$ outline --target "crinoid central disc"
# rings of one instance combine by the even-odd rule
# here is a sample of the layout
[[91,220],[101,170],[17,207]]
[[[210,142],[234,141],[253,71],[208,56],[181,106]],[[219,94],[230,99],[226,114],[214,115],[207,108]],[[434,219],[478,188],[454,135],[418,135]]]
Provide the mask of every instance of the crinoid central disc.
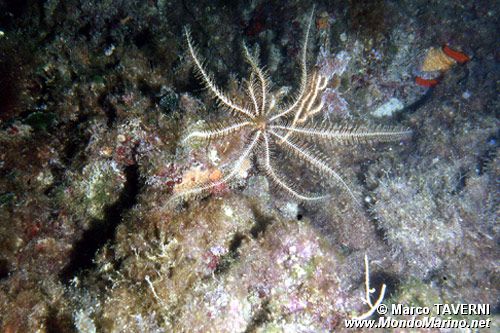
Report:
[[255,121],[255,125],[259,130],[264,131],[266,130],[267,123],[267,119],[264,117],[258,117]]

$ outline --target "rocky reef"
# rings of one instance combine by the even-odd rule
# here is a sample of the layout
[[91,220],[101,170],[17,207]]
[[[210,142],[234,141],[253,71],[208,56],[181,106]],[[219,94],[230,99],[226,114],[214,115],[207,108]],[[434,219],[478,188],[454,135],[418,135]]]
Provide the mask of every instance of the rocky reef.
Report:
[[[369,256],[369,280],[375,301],[383,285],[387,286],[383,303],[430,307],[436,304],[489,304],[491,315],[473,317],[490,321],[490,329],[498,329],[499,272],[498,180],[500,176],[498,111],[499,53],[497,46],[500,7],[489,1],[371,1],[319,1],[315,3],[307,64],[330,78],[328,86],[322,93],[323,111],[313,118],[323,127],[338,124],[411,128],[413,135],[397,142],[318,148],[347,182],[359,204],[341,187],[328,187],[328,198],[307,204],[276,190],[253,159],[243,161],[234,180],[173,204],[170,197],[201,182],[216,182],[224,178],[227,163],[241,157],[242,137],[206,142],[185,142],[189,132],[204,129],[207,123],[226,121],[228,116],[196,77],[182,29],[188,25],[214,81],[236,102],[244,99],[248,65],[244,62],[242,43],[260,46],[260,62],[267,70],[276,95],[292,96],[300,80],[300,54],[312,4],[306,1],[199,2],[114,0],[100,1],[0,1],[0,330],[4,332],[325,332],[345,330],[345,320],[367,312],[364,255]],[[303,167],[305,163],[285,154],[278,156],[281,172],[313,192],[331,181]],[[472,319],[462,314],[452,318]]]

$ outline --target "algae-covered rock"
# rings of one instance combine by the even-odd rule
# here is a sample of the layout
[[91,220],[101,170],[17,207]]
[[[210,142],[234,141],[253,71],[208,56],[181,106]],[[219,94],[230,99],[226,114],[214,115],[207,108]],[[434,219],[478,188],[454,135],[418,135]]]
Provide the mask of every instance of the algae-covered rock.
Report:
[[[384,305],[401,304],[432,307],[434,303],[490,305],[492,315],[477,318],[491,321],[491,329],[498,331],[499,258],[498,188],[499,168],[497,29],[500,7],[491,1],[429,1],[317,2],[299,1],[279,2],[79,0],[23,1],[0,1],[0,332],[344,332],[344,319],[367,312],[366,279],[377,294],[386,285]],[[362,124],[374,128],[401,126],[412,129],[412,138],[390,144],[348,144],[335,147],[312,140],[303,146],[292,132],[287,139],[325,161],[344,179],[359,203],[333,183],[339,177],[317,174],[308,159],[283,150],[284,141],[274,139],[269,157],[281,177],[306,192],[322,192],[328,197],[318,202],[302,202],[274,189],[260,141],[255,157],[242,159],[232,183],[220,182],[233,168],[249,138],[239,134],[214,140],[185,140],[190,133],[216,129],[243,121],[229,107],[213,102],[217,90],[246,108],[278,114],[280,102],[290,105],[304,88],[301,108],[319,111],[299,126],[314,122],[319,130],[334,127],[352,133]],[[468,61],[454,63],[432,81],[425,81],[421,68],[429,49],[453,51]],[[190,29],[213,89],[195,77],[196,67],[182,31]],[[266,79],[246,75],[249,67],[240,43],[245,42]],[[176,195],[202,181],[217,182],[211,190],[170,201]],[[308,91],[320,74],[331,80],[324,88]],[[312,13],[308,53],[302,53],[306,28]],[[301,64],[304,57],[310,80],[301,79]],[[274,130],[284,135],[286,131],[260,123],[259,130]],[[262,89],[268,98],[263,108],[252,100],[261,100]],[[370,260],[368,277],[362,261],[366,254]],[[291,114],[280,125],[292,124],[295,116]]]
[[314,331],[328,331],[339,326],[352,310],[359,309],[354,297],[349,296],[339,288],[340,283],[337,271],[343,268],[327,242],[308,221],[288,221],[281,218],[276,211],[273,216],[257,211],[246,198],[233,196],[222,199],[212,199],[180,214],[174,214],[162,208],[156,209],[141,217],[147,221],[150,231],[131,234],[125,227],[118,230],[115,259],[127,264],[116,273],[106,273],[116,286],[103,301],[96,325],[105,327],[112,332],[122,331],[125,326],[139,330],[136,321],[139,315],[142,323],[147,313],[151,323],[170,331],[236,332],[251,328],[265,331],[273,327],[284,329],[295,326]]
[[81,177],[75,187],[75,199],[79,204],[77,209],[82,214],[88,214],[89,218],[102,219],[104,215],[104,211],[105,207],[110,205],[117,200],[124,186],[125,180],[125,176],[123,172],[114,161],[98,160],[84,167]]

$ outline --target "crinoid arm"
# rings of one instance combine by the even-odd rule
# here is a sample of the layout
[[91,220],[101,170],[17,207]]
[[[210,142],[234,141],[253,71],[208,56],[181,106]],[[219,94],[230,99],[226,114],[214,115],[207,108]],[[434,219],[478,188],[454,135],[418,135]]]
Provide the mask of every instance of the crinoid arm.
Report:
[[258,144],[259,140],[262,134],[258,130],[253,137],[251,142],[247,145],[242,153],[231,169],[231,171],[221,179],[217,181],[209,182],[205,182],[200,184],[196,184],[193,186],[173,194],[169,201],[170,202],[176,202],[180,199],[191,196],[195,196],[200,194],[215,187],[228,183],[234,179],[240,170],[243,163],[252,153],[255,148]]
[[[249,88],[251,95],[253,101],[254,99],[255,114],[260,115],[267,111],[267,97],[269,94],[270,84],[269,80],[269,76],[266,71],[259,66],[256,56],[252,55],[245,44],[243,44],[244,53],[247,61],[251,67],[251,82],[254,81],[252,76],[256,76],[258,80],[258,84],[253,83]],[[258,90],[257,92],[254,90]]]
[[186,26],[184,30],[186,39],[188,46],[189,53],[194,62],[196,66],[197,72],[204,83],[206,87],[212,94],[217,101],[224,106],[237,113],[243,114],[251,119],[255,118],[254,114],[249,110],[239,105],[232,100],[216,85],[212,75],[208,73],[204,67],[203,63],[203,59],[198,54],[191,37],[190,31]]
[[292,124],[293,127],[298,123],[303,123],[319,112],[323,109],[324,103],[321,97],[322,93],[326,87],[328,83],[328,79],[320,74],[316,71],[314,71],[309,81],[308,86],[308,92],[301,100],[295,112],[294,118]]
[[301,78],[299,88],[295,98],[293,102],[281,112],[277,114],[270,118],[270,122],[290,114],[289,113],[295,112],[297,107],[302,102],[303,98],[306,93],[306,89],[308,84],[307,63],[307,48],[309,40],[310,30],[312,22],[314,15],[314,5],[308,21],[306,30],[302,47],[301,60],[300,58]]
[[321,174],[331,178],[340,185],[352,198],[357,204],[360,204],[354,193],[341,176],[332,168],[328,164],[328,158],[312,147],[300,144],[279,134],[272,130],[267,131],[280,142],[280,146],[307,163],[317,170]]
[[255,79],[255,74],[252,72],[248,81],[247,82],[247,94],[251,101],[252,101],[253,107],[255,111],[255,114],[258,114],[259,107],[258,98],[256,90],[257,90]]
[[268,135],[265,133],[263,133],[264,143],[264,159],[263,164],[265,173],[269,178],[275,185],[283,190],[292,197],[298,200],[303,201],[310,201],[323,200],[329,197],[326,195],[307,195],[299,192],[294,184],[285,181],[282,176],[279,175],[271,163],[271,154],[270,141]]
[[213,127],[209,129],[203,130],[196,130],[191,132],[183,138],[183,142],[186,142],[192,140],[208,141],[228,136],[238,132],[242,129],[253,124],[250,122],[239,122],[239,123],[223,126],[219,126]]
[[288,135],[292,135],[299,138],[317,140],[329,143],[338,144],[354,144],[376,142],[387,142],[403,140],[410,138],[413,132],[407,128],[382,126],[371,128],[360,126],[327,125],[319,126],[295,126],[284,123],[271,126],[270,129],[275,130],[285,131]]

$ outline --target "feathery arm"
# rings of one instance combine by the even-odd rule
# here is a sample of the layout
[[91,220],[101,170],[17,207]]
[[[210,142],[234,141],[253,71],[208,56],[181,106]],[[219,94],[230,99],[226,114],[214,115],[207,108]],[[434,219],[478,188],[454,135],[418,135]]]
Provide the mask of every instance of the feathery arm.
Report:
[[247,83],[247,87],[248,95],[252,101],[254,109],[254,114],[257,115],[258,115],[259,106],[258,103],[255,91],[255,76],[254,72],[252,72],[249,80]]
[[300,85],[299,92],[294,102],[286,109],[282,112],[272,117],[269,121],[273,121],[277,119],[286,115],[294,110],[298,105],[301,101],[305,93],[308,79],[307,76],[307,47],[311,25],[314,14],[314,5],[308,21],[302,49],[301,62],[301,80]]
[[264,140],[264,146],[265,158],[264,165],[265,171],[268,176],[275,184],[283,189],[288,193],[297,199],[303,201],[309,201],[325,199],[328,196],[306,196],[301,194],[295,190],[293,185],[287,184],[277,175],[272,166],[270,160],[270,146],[269,139],[266,133],[263,134]]
[[258,65],[257,61],[250,53],[246,45],[244,43],[243,47],[245,52],[245,58],[249,63],[252,69],[252,72],[257,74],[261,90],[260,94],[261,102],[261,107],[256,109],[257,116],[264,113],[266,109],[266,96],[268,93],[268,79],[264,72]]
[[221,103],[231,109],[246,115],[254,120],[255,116],[245,108],[238,105],[230,99],[218,88],[213,79],[207,72],[204,68],[199,56],[198,56],[192,41],[189,29],[185,27],[185,36],[188,44],[188,48],[191,56],[202,79],[206,86]]
[[190,132],[183,140],[185,142],[190,140],[193,138],[203,139],[210,140],[217,138],[224,137],[233,133],[237,132],[243,128],[250,125],[252,122],[243,122],[216,129],[210,130],[203,130]]
[[367,143],[372,141],[385,142],[396,141],[409,138],[412,134],[411,130],[406,128],[390,127],[377,127],[372,130],[367,128],[351,126],[324,126],[319,128],[313,127],[299,127],[291,125],[271,125],[270,128],[273,129],[283,130],[287,132],[287,136],[290,133],[300,137],[305,137],[322,140],[327,140],[334,143],[345,144]]
[[327,175],[332,177],[346,189],[355,202],[359,204],[359,202],[352,191],[340,175],[327,164],[325,158],[322,158],[320,152],[312,152],[308,149],[306,147],[302,147],[282,136],[271,130],[267,131],[281,141],[285,145],[282,147],[287,147],[289,151],[296,155],[300,157],[314,167],[319,171]]

